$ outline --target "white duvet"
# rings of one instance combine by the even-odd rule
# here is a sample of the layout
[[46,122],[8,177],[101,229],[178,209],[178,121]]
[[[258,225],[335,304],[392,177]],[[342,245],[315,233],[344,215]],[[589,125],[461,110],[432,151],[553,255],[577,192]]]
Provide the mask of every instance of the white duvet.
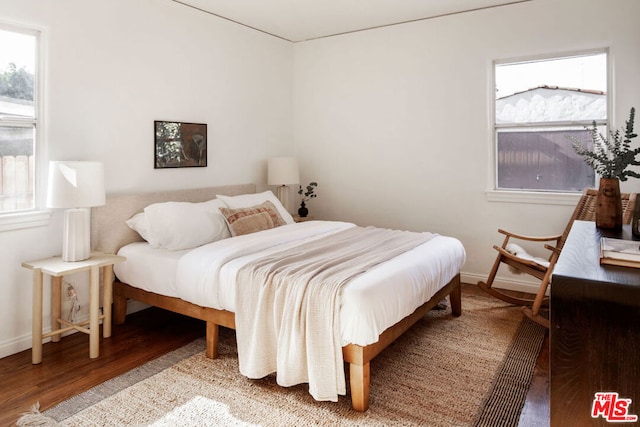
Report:
[[[242,266],[256,258],[355,226],[350,223],[326,221],[308,221],[241,236],[225,239],[190,250],[172,252],[159,249],[151,249],[147,243],[135,243],[122,248],[118,253],[126,257],[128,261],[115,265],[115,273],[120,281],[156,293],[180,298],[198,305],[235,312],[236,274]],[[343,345],[350,343],[364,346],[376,342],[383,331],[411,313],[429,299],[458,273],[464,264],[466,255],[462,244],[455,238],[437,235],[433,239],[360,275],[343,288],[340,311],[341,338]]]

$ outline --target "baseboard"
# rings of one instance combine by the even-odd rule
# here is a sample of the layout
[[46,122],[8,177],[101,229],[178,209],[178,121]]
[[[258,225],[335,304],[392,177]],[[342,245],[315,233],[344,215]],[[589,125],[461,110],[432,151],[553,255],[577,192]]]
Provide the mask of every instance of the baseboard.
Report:
[[20,352],[31,348],[31,335],[29,334],[6,341],[0,344],[0,358],[6,357]]
[[[0,359],[29,349],[32,347],[32,338],[31,334],[25,334],[25,335],[0,343]],[[127,314],[131,314],[149,307],[148,305],[135,301],[129,300],[127,306]],[[52,331],[50,325],[45,325],[43,332],[46,333]],[[79,317],[78,322],[88,320],[88,315]],[[73,330],[62,334],[64,337],[79,331]],[[43,340],[43,343],[50,342],[52,338],[47,338]]]
[[[495,288],[528,293],[531,294],[537,294],[539,287],[539,282],[537,283],[532,281],[513,279],[512,278],[508,279],[498,276],[494,281],[493,286]],[[480,281],[486,281],[487,277],[486,276],[473,273],[463,273],[461,275],[461,281],[464,283],[476,285]],[[548,288],[547,293],[548,295]]]
[[[0,344],[0,358],[6,357],[29,349],[32,347],[32,338],[31,334],[28,334]],[[64,332],[62,335],[64,337],[79,332],[75,330]],[[51,331],[51,326],[45,326],[42,333],[47,333]],[[88,319],[88,316],[79,317],[78,323]],[[43,339],[43,344],[51,341],[51,337]]]

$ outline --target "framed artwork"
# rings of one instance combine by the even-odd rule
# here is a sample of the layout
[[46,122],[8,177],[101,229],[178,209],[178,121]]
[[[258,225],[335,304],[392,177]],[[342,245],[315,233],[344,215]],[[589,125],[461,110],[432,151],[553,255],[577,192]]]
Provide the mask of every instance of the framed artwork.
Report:
[[154,147],[155,151],[154,164],[154,169],[169,168],[192,167],[207,167],[207,125],[203,124],[163,121],[154,121]]

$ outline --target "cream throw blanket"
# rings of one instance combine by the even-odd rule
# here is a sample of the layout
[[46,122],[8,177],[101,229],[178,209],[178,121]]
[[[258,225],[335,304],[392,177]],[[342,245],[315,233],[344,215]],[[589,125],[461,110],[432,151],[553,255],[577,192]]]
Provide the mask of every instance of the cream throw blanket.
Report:
[[421,233],[375,228],[354,227],[259,259],[243,267],[238,274],[238,286],[236,294],[236,331],[240,372],[250,378],[261,378],[277,371],[277,383],[285,387],[308,382],[310,394],[317,400],[337,401],[339,395],[346,395],[346,388],[341,345],[339,319],[340,290],[349,280],[375,266],[420,245],[433,237],[433,233]]

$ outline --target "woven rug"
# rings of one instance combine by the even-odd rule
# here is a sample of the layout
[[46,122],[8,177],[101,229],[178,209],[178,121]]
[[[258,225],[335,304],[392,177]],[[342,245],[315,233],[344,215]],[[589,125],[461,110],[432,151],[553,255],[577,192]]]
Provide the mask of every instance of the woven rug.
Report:
[[104,383],[41,414],[37,410],[21,419],[18,425],[111,426],[145,425],[162,426],[223,425],[299,426],[310,425],[383,426],[399,425],[442,426],[517,426],[535,364],[545,333],[543,328],[523,318],[520,309],[481,295],[464,295],[462,317],[452,317],[449,310],[433,310],[371,362],[371,387],[370,408],[362,414],[350,408],[350,396],[341,396],[337,403],[313,401],[306,385],[284,388],[277,385],[273,376],[251,381],[238,373],[234,331],[222,329],[220,336],[220,356],[212,361],[204,356],[205,341],[198,340],[126,374]]

